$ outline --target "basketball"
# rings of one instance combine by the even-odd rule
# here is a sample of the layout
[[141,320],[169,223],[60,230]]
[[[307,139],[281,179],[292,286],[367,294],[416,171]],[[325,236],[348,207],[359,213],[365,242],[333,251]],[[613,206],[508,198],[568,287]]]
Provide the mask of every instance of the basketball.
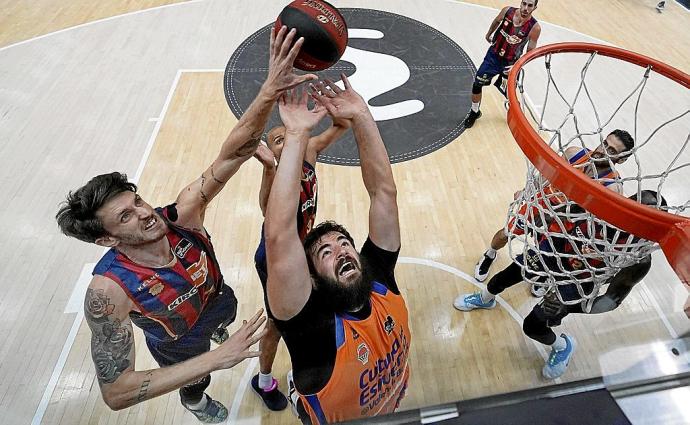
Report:
[[326,69],[335,64],[343,56],[348,40],[348,34],[346,22],[336,7],[322,0],[297,0],[292,2],[283,9],[275,23],[276,32],[284,25],[290,29],[295,28],[297,31],[295,41],[301,37],[305,39],[300,52],[295,61],[294,66],[299,69],[307,71],[318,71]]

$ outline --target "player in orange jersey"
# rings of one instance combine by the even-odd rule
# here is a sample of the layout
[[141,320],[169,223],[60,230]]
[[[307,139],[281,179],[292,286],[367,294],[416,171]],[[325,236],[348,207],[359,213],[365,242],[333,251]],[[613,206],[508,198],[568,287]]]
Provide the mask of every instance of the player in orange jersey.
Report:
[[[323,424],[394,412],[405,393],[409,376],[408,360],[410,339],[407,307],[395,280],[394,271],[400,247],[400,237],[396,187],[387,153],[375,122],[364,100],[351,87],[343,74],[344,91],[328,80],[311,87],[311,94],[318,104],[313,110],[308,110],[306,94],[285,95],[279,103],[279,109],[286,131],[281,160],[271,191],[266,213],[265,230],[268,264],[268,302],[290,353],[294,378],[290,397],[304,423]],[[303,245],[296,230],[296,212],[302,163],[311,131],[327,110],[334,118],[350,120],[359,151],[363,181],[370,197],[369,234],[359,253],[347,229],[333,222],[321,223],[310,232]]]

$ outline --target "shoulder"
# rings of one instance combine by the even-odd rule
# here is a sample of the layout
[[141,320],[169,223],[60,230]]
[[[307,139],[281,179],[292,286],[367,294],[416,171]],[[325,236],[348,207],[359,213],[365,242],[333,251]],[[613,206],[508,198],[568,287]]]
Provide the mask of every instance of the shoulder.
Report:
[[106,276],[98,275],[94,275],[87,289],[85,297],[85,309],[90,312],[96,311],[101,309],[109,314],[116,310],[124,310],[128,311],[132,309],[133,303],[122,288],[114,281]]
[[572,162],[576,160],[580,157],[588,153],[588,149],[580,148],[575,146],[571,146],[567,148],[566,148],[564,152],[564,158]]
[[327,300],[323,299],[319,291],[312,290],[309,298],[300,312],[293,317],[287,320],[274,319],[279,328],[286,331],[296,331],[301,334],[306,334],[320,327],[314,324],[327,325],[332,321],[335,312],[330,306]]
[[103,275],[111,269],[113,265],[117,258],[118,252],[114,249],[110,249],[103,255],[94,268],[93,273],[95,275]]

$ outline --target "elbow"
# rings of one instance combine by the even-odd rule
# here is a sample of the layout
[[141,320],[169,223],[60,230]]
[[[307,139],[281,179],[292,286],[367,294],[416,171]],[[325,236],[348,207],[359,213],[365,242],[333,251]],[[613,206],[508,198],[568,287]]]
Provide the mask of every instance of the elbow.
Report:
[[123,394],[119,394],[111,389],[107,390],[102,389],[102,398],[105,403],[111,410],[116,411],[122,410],[131,406],[131,399],[128,400]]
[[395,201],[397,200],[397,188],[394,182],[389,183],[381,185],[369,194],[373,197],[379,197],[389,199]]

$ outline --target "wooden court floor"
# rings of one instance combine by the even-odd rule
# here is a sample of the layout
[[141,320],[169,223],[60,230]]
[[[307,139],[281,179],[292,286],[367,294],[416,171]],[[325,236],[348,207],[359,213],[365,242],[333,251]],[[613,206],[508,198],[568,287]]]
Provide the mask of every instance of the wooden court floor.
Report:
[[[180,406],[176,392],[119,412],[111,412],[101,400],[89,351],[89,329],[80,321],[78,291],[73,292],[82,272],[98,259],[103,250],[60,236],[53,217],[61,198],[96,174],[118,169],[138,178],[141,194],[154,206],[168,202],[215,157],[218,147],[235,122],[222,94],[222,68],[237,44],[279,12],[282,1],[146,1],[90,2],[3,1],[0,22],[0,178],[3,188],[1,216],[4,236],[0,252],[8,263],[0,273],[4,297],[0,299],[0,413],[1,423],[22,424],[34,420],[49,424],[194,424],[197,420]],[[547,385],[540,375],[545,352],[521,334],[521,319],[535,303],[525,286],[506,291],[500,309],[461,314],[451,306],[458,293],[473,291],[472,268],[497,228],[504,224],[507,205],[524,178],[523,158],[506,125],[502,99],[492,90],[485,90],[482,119],[453,143],[422,158],[393,166],[398,187],[403,247],[396,275],[410,307],[413,337],[412,378],[403,409]],[[656,14],[654,2],[587,0],[569,8],[544,0],[534,15],[543,22],[543,41],[587,40],[590,36],[667,61],[688,73],[690,52],[668,46],[690,45],[690,14],[671,2],[664,14]],[[577,337],[580,347],[562,381],[600,376],[602,355],[617,348],[668,339],[690,329],[681,311],[685,291],[658,255],[654,270],[619,310],[601,317],[569,317],[562,328]],[[250,316],[263,302],[252,262],[261,223],[258,196],[260,165],[253,160],[245,164],[207,211],[206,224],[213,237],[225,278],[233,286],[240,301],[238,318]],[[464,47],[478,66],[486,48],[482,36],[503,2],[488,0],[462,3],[440,0],[412,1],[388,0],[377,2],[376,7],[409,16],[440,29]],[[368,205],[358,168],[317,165],[320,182],[319,220],[335,219],[347,226],[360,244],[367,235],[362,213]],[[232,369],[214,373],[209,393],[229,406],[233,423],[296,423],[290,412],[268,413],[246,384],[257,368],[257,361],[247,361]],[[137,330],[137,369],[156,367]],[[273,370],[283,386],[290,361],[282,344]],[[338,1],[337,7],[372,7],[369,1]],[[613,29],[607,17],[615,14],[627,24]],[[200,32],[209,38],[203,44],[183,37]],[[81,24],[88,25],[30,41],[34,38]],[[497,271],[509,262],[503,254],[495,266]],[[171,47],[163,57],[155,48]]]

